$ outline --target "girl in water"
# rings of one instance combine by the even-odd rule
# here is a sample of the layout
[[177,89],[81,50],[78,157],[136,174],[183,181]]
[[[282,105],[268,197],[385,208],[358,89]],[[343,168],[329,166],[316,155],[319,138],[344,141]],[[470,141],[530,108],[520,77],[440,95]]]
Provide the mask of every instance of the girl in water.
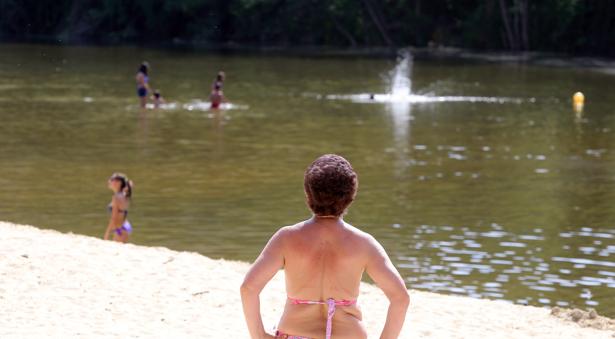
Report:
[[211,109],[218,109],[223,102],[226,102],[226,99],[220,86],[221,85],[215,85],[210,95]]
[[133,183],[123,173],[113,173],[111,177],[108,180],[108,186],[113,192],[112,200],[108,207],[111,217],[104,236],[104,240],[108,240],[111,233],[113,233],[113,240],[124,243],[128,242],[128,238],[132,231],[132,227],[127,218],[132,192]]
[[224,82],[225,78],[225,74],[224,71],[219,71],[213,83],[212,84],[212,90],[214,90],[217,85],[221,90],[223,87]]
[[144,61],[139,67],[138,71],[136,75],[137,90],[137,94],[139,98],[140,106],[141,108],[145,108],[147,103],[147,97],[149,90],[150,92],[148,81],[149,83],[148,72],[149,68],[149,64]]
[[[304,178],[304,187],[307,203],[314,215],[309,219],[280,229],[271,238],[247,274],[241,287],[241,295],[244,313],[251,338],[307,339],[312,338],[365,339],[367,334],[362,322],[362,314],[356,303],[362,276],[365,271],[383,291],[389,301],[387,317],[380,338],[385,339],[397,338],[402,328],[409,303],[409,296],[403,280],[389,258],[385,250],[374,237],[345,222],[343,216],[355,197],[358,185],[357,176],[349,162],[340,156],[330,154],[319,157],[307,168]],[[259,295],[263,288],[282,267],[285,271],[287,298],[284,310],[275,335],[265,333],[261,316]]]
[[165,99],[162,97],[159,90],[155,90],[151,98],[153,100],[154,104],[154,108],[160,108],[161,105],[165,103],[166,103]]

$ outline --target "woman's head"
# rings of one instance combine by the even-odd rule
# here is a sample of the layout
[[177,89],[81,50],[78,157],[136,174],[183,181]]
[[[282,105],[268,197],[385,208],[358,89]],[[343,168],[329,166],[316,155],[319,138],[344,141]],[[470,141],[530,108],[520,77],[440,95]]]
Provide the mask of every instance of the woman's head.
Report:
[[125,196],[130,198],[132,194],[133,183],[128,178],[125,174],[121,173],[113,173],[108,180],[108,187],[115,193],[123,193]]
[[149,65],[149,63],[145,61],[139,66],[139,67],[138,71],[146,75],[148,75]]
[[219,81],[224,81],[225,77],[225,73],[223,71],[219,71],[216,77],[216,80]]
[[316,216],[342,216],[354,199],[358,186],[358,180],[357,175],[348,161],[339,155],[331,154],[327,154],[318,158],[307,168],[304,178],[304,187],[308,206]]

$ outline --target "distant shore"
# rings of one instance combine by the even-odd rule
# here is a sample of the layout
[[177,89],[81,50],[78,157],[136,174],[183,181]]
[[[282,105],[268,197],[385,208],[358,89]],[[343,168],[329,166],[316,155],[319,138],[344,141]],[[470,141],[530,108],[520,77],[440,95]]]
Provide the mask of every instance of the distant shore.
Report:
[[410,51],[415,60],[432,60],[455,61],[477,62],[507,64],[520,64],[549,67],[586,69],[615,75],[615,59],[593,56],[571,55],[536,51],[518,52],[474,50],[447,46],[419,47],[410,46],[404,47],[389,47],[381,46],[351,47],[345,48],[333,46],[264,46],[230,43],[210,43],[179,40],[164,42],[155,44],[115,43],[68,43],[55,37],[40,36],[30,41],[19,41],[0,38],[0,44],[20,44],[77,47],[136,47],[214,53],[260,54],[265,55],[301,57],[326,58],[357,57],[395,59],[402,51]]
[[[157,337],[180,338],[248,338],[241,309],[239,286],[249,265],[242,262],[214,260],[196,253],[174,251],[166,248],[119,244],[90,237],[40,229],[30,226],[0,222],[0,338],[56,337],[61,338]],[[615,338],[615,321],[579,310],[554,309],[515,305],[506,302],[436,294],[411,290],[411,306],[401,338]],[[364,283],[359,300],[370,339],[376,338],[384,322],[388,303],[378,288]],[[266,329],[272,330],[280,316],[285,298],[283,272],[280,272],[262,293],[262,310]]]

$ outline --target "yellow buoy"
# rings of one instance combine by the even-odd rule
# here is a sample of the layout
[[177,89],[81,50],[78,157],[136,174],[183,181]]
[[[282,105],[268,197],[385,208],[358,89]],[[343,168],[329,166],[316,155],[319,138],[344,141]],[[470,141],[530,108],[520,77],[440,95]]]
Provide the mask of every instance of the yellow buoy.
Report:
[[585,98],[583,93],[581,92],[575,92],[572,98],[574,105],[582,105],[584,104],[584,100]]
[[577,118],[581,118],[583,110],[584,106],[584,100],[585,98],[582,92],[577,92],[572,96],[573,108],[573,109],[576,114]]

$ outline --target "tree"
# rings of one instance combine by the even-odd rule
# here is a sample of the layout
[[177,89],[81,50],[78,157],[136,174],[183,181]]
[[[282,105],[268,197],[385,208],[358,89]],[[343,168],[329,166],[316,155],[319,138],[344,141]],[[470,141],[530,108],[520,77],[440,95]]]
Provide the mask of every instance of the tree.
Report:
[[499,0],[502,20],[504,27],[508,48],[514,51],[518,51],[522,50],[525,51],[529,50],[528,19],[529,12],[528,9],[528,0],[513,0],[512,6],[509,6],[505,0]]

